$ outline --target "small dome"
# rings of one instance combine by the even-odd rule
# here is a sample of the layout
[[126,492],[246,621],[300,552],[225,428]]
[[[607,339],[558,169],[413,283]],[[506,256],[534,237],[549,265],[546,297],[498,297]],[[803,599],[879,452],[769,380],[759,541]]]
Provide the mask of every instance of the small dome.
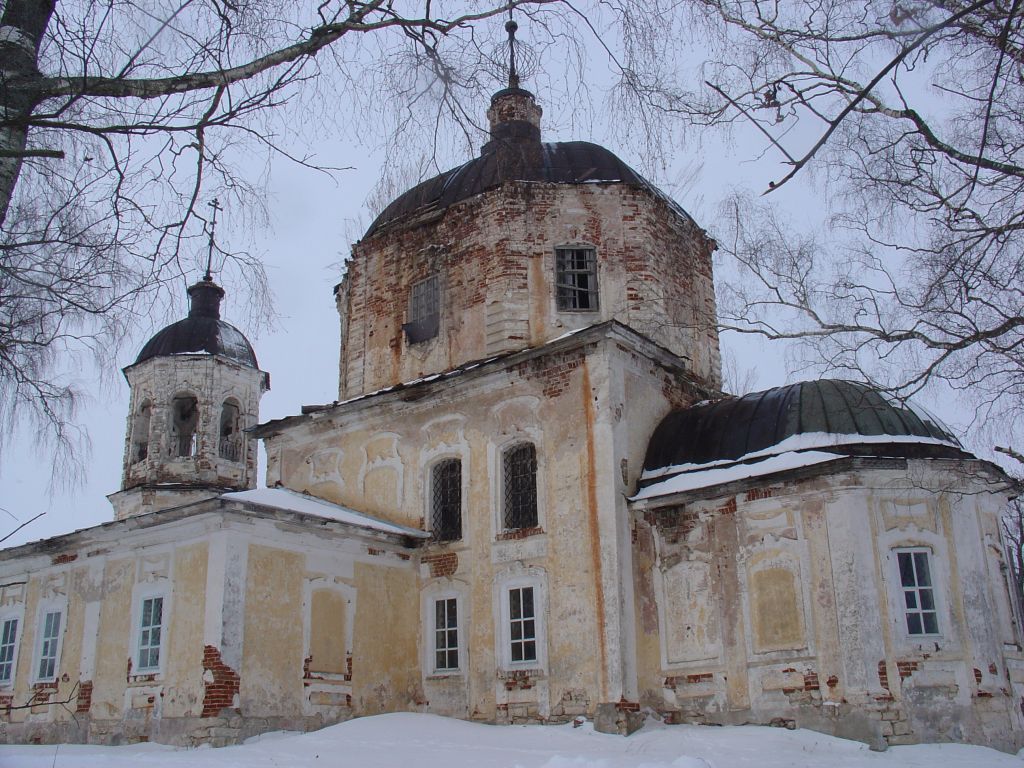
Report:
[[[706,402],[670,413],[658,426],[649,442],[644,468],[646,474],[668,467],[733,461],[753,453],[770,454],[775,445],[781,450],[829,449],[844,445],[844,453],[864,453],[868,455],[893,455],[892,445],[904,446],[899,452],[906,454],[910,445],[927,445],[932,452],[962,454],[957,439],[933,417],[919,409],[892,399],[863,383],[840,380],[822,380],[797,383],[747,395]],[[822,439],[788,440],[796,436],[813,434]],[[860,445],[861,450],[847,450]]]
[[219,307],[225,291],[208,276],[188,289],[191,304],[189,316],[162,329],[144,345],[135,362],[137,364],[153,358],[187,353],[216,355],[224,357],[246,366],[259,369],[258,363],[252,346],[243,334],[235,327],[220,319]]

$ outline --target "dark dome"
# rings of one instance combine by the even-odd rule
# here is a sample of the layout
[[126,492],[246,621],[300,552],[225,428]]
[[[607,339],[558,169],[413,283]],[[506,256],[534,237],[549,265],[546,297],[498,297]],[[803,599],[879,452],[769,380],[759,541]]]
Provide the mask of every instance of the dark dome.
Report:
[[135,362],[137,364],[153,358],[189,353],[219,355],[249,367],[258,369],[258,363],[253,349],[246,337],[235,327],[220,319],[219,306],[225,292],[208,277],[190,287],[189,292],[191,304],[189,316],[162,329],[144,345]]
[[530,181],[569,184],[616,182],[648,189],[671,204],[684,216],[689,217],[668,198],[608,149],[589,142],[540,143],[541,152],[529,155],[526,163],[503,163],[501,153],[486,145],[483,154],[466,163],[419,184],[401,195],[386,207],[370,226],[365,235],[369,237],[385,226],[413,214],[426,215],[442,212],[452,205],[510,181]]
[[[889,398],[866,384],[840,380],[821,380],[797,383],[739,397],[732,397],[702,403],[670,413],[657,427],[648,446],[644,470],[650,472],[673,466],[735,460],[752,453],[766,451],[793,436],[811,433],[827,433],[830,437],[817,441],[809,439],[807,445],[795,444],[791,449],[819,448],[826,451],[835,446],[875,446],[864,453],[893,455],[892,451],[878,448],[887,443],[879,436],[893,436],[892,445],[933,445],[937,451],[960,455],[959,442],[933,417],[918,409]],[[935,446],[937,440],[945,446]]]

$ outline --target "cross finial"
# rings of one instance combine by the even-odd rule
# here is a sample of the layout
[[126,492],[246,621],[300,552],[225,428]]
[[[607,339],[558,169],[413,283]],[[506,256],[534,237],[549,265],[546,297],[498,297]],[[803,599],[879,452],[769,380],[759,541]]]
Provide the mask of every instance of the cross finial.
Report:
[[217,214],[222,208],[219,203],[219,200],[215,198],[213,201],[207,204],[213,209],[212,221],[210,225],[208,245],[208,257],[204,281],[212,281],[212,258],[214,247],[215,230],[217,221]]
[[515,47],[516,47],[515,33],[518,29],[518,25],[512,18],[512,9],[510,6],[509,13],[509,19],[506,23],[505,28],[509,36],[509,56],[510,60],[509,69],[509,78],[508,87],[511,89],[518,89],[520,85],[519,76],[516,69]]

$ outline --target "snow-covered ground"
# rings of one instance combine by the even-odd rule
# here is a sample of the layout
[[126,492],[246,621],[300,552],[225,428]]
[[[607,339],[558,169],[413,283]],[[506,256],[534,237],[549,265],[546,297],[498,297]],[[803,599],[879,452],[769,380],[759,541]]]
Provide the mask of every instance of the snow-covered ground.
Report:
[[812,768],[1022,768],[1023,759],[986,748],[951,744],[895,747],[882,754],[869,751],[868,746],[815,733],[754,726],[730,727],[672,726],[650,723],[629,738],[596,733],[588,722],[580,726],[489,726],[419,714],[393,714],[358,719],[308,734],[276,733],[256,738],[239,747],[179,749],[153,744],[112,747],[70,745],[0,747],[0,766],[7,768],[138,768],[317,768],[337,765],[364,768]]

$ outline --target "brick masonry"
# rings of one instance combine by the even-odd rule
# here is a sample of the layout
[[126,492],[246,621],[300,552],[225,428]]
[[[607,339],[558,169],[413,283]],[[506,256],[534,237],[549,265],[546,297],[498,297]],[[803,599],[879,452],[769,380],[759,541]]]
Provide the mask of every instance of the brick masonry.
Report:
[[239,693],[240,679],[238,673],[223,663],[219,649],[211,645],[204,646],[203,667],[205,684],[202,717],[215,717],[224,709],[233,707],[235,696]]

